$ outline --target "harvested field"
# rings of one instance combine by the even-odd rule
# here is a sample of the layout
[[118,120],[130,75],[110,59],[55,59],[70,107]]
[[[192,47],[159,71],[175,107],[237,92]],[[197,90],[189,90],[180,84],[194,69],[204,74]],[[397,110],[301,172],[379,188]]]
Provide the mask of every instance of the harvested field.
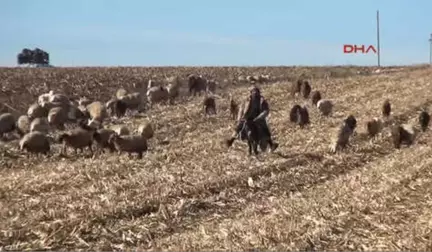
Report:
[[[16,149],[16,141],[1,144],[0,177],[0,249],[5,250],[133,250],[307,250],[432,250],[431,226],[432,184],[432,132],[421,133],[414,145],[396,150],[390,142],[388,128],[373,141],[362,137],[366,121],[381,114],[381,105],[385,98],[390,98],[394,118],[402,122],[416,122],[421,106],[431,108],[432,70],[428,68],[407,68],[375,74],[358,74],[355,68],[230,68],[106,68],[0,69],[0,110],[25,113],[27,107],[38,95],[51,89],[76,97],[83,95],[105,101],[121,86],[131,87],[135,83],[142,84],[153,74],[180,75],[202,71],[221,80],[234,78],[239,74],[267,73],[278,77],[271,83],[262,85],[262,92],[270,104],[269,124],[275,139],[280,145],[275,153],[262,153],[257,157],[248,157],[246,143],[237,141],[229,150],[221,142],[231,134],[235,123],[229,117],[227,92],[239,99],[247,94],[248,84],[224,83],[218,93],[223,95],[216,100],[218,115],[204,118],[202,111],[202,97],[185,98],[172,105],[157,105],[140,117],[133,117],[122,120],[131,129],[136,129],[145,120],[151,120],[155,129],[155,138],[149,141],[149,151],[142,160],[108,153],[92,158],[84,154],[72,155],[66,158],[58,156],[59,148],[55,147],[52,156],[46,158],[28,157]],[[324,97],[335,101],[334,114],[328,118],[320,116],[309,100],[289,96],[290,84],[301,74],[311,77],[312,90],[319,90]],[[329,146],[332,135],[343,119],[351,113],[358,119],[358,133],[352,138],[352,146],[338,154],[329,154]],[[303,129],[289,123],[289,110],[295,103],[308,105],[311,124]],[[168,138],[169,144],[160,144]]]

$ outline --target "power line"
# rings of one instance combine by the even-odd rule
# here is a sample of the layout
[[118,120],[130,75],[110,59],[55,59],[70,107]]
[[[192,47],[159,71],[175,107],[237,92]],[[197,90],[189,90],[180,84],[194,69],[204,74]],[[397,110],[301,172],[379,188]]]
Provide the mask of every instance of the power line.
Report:
[[[379,10],[377,10],[376,18],[377,32],[377,62],[378,60],[377,64],[379,68],[380,66],[380,38],[379,21]],[[432,37],[431,38],[432,40]]]

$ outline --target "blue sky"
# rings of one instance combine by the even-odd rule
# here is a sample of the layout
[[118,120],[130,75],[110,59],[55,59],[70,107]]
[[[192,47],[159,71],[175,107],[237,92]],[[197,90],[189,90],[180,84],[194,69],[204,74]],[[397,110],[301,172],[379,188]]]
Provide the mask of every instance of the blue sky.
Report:
[[342,65],[346,64],[363,65],[377,64],[376,54],[343,54],[343,44],[355,44],[376,45],[376,10],[380,9],[381,37],[381,65],[391,65],[425,63],[429,61],[429,35],[432,31],[432,0],[364,0],[360,1],[336,0],[219,0],[215,1],[207,0],[117,0],[1,0],[0,15],[0,66],[15,66],[17,53],[24,47],[31,48],[39,47],[49,52],[51,64],[58,66],[101,66],[198,65]]

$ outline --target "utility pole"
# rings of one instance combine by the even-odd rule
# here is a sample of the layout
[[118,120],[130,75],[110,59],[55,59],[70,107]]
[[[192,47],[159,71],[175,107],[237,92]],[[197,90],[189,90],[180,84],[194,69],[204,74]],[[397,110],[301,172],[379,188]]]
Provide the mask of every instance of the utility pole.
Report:
[[[376,28],[377,32],[377,62],[379,68],[380,66],[380,39],[379,22],[379,10],[377,10],[376,18],[377,22],[376,20],[377,30]],[[431,38],[432,40],[432,37]]]
[[432,34],[431,32],[429,41],[430,43],[430,54],[429,63],[432,67]]

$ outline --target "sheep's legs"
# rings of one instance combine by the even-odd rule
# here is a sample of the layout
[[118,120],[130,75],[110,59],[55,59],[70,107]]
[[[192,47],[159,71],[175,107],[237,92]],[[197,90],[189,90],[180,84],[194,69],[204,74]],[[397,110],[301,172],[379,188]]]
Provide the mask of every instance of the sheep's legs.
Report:
[[91,154],[92,156],[94,153],[92,148],[92,144],[89,144],[88,147]]

